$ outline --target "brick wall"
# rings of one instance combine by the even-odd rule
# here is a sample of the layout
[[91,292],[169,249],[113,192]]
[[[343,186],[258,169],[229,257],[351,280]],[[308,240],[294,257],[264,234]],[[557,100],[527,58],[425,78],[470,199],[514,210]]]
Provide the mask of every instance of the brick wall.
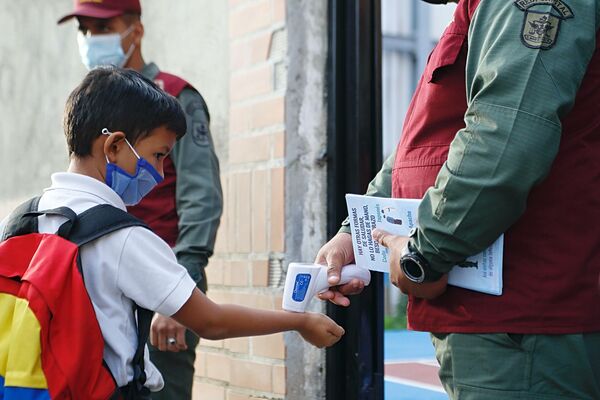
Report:
[[[282,289],[269,286],[269,257],[279,257],[284,251],[284,105],[286,70],[285,0],[229,0],[230,89],[228,155],[221,155],[222,182],[224,193],[224,212],[214,255],[207,270],[209,285],[209,297],[218,303],[232,303],[267,309],[280,309]],[[217,341],[201,340],[196,363],[196,378],[194,388],[194,399],[215,400],[284,399],[286,390],[285,346],[283,334]]]

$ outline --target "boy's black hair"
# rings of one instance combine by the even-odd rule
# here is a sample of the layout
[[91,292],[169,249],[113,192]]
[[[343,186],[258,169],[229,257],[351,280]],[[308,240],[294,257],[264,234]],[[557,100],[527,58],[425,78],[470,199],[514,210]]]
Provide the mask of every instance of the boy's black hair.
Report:
[[153,129],[163,126],[176,133],[178,140],[186,133],[186,122],[184,113],[176,98],[166,93],[150,80],[133,70],[108,66],[96,68],[89,72],[79,86],[75,88],[68,98],[65,109],[63,123],[70,156],[84,157],[90,155],[93,142],[100,135],[103,128],[107,128],[110,132],[119,131],[124,132],[128,141],[133,145],[139,140],[147,136]]

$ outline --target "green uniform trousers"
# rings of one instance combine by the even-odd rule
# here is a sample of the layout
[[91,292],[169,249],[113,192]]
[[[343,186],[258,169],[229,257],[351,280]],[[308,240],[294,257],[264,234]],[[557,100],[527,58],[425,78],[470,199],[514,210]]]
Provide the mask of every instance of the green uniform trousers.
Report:
[[[165,384],[164,388],[161,391],[152,393],[152,400],[191,400],[194,375],[194,364],[196,356],[196,348],[199,342],[199,337],[187,329],[186,336],[187,351],[174,352],[162,351],[148,343],[151,360],[162,374]],[[201,278],[198,284],[198,288],[206,294],[207,286],[206,276],[203,268],[201,268]]]
[[440,368],[440,379],[450,398],[457,400],[600,400],[600,332],[587,334],[555,335],[485,334],[431,334]]

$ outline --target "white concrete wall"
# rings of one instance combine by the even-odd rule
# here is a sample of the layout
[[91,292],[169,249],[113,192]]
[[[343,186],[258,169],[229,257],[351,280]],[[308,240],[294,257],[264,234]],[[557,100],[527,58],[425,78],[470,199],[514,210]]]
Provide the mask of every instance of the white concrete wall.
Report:
[[56,26],[56,19],[71,6],[70,0],[50,1],[17,2],[9,0],[0,0],[0,24],[2,31],[0,42],[0,170],[0,216],[4,216],[15,203],[38,192],[48,185],[50,172],[65,169],[67,162],[67,153],[62,134],[61,122],[63,106],[70,90],[75,86],[85,70],[79,63],[75,39],[75,29],[73,25],[62,27]]
[[[64,170],[68,163],[66,147],[62,131],[62,112],[67,96],[87,72],[80,63],[76,40],[76,22],[72,21],[58,26],[56,20],[71,9],[72,0],[28,1],[0,0],[0,95],[0,219],[4,217],[16,203],[38,193],[49,184],[49,177],[52,172]],[[143,22],[147,31],[143,44],[143,53],[147,61],[155,61],[163,70],[182,75],[203,94],[210,108],[213,134],[220,158],[225,155],[229,90],[229,61],[228,2],[208,0],[142,0]]]
[[211,128],[218,155],[222,163],[225,161],[228,130],[229,92],[230,71],[229,66],[229,5],[227,1],[219,0],[142,0],[142,19],[145,29],[145,39],[143,45],[143,52],[146,62],[153,61],[163,70],[181,76],[190,82],[203,96],[208,104],[211,117]]

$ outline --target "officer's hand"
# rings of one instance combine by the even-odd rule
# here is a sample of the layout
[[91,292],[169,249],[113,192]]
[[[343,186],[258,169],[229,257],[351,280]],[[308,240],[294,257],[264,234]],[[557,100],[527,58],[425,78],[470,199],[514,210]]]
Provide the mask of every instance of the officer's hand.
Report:
[[162,351],[178,352],[187,349],[185,337],[186,328],[173,319],[159,314],[155,314],[152,323],[150,336],[151,344]]
[[432,299],[440,295],[446,291],[448,277],[446,273],[438,281],[425,283],[415,283],[406,278],[400,267],[400,260],[402,251],[410,239],[407,237],[393,235],[379,229],[375,229],[372,233],[373,238],[381,245],[389,249],[390,275],[390,280],[392,284],[400,289],[403,293],[426,299]]
[[351,235],[346,233],[338,233],[320,249],[315,260],[315,264],[327,265],[328,269],[328,281],[331,286],[335,286],[317,296],[323,300],[329,300],[335,304],[342,306],[349,306],[350,302],[346,296],[360,293],[364,288],[364,283],[358,279],[354,279],[344,285],[336,286],[340,279],[341,270],[343,266],[354,262],[354,256]]

